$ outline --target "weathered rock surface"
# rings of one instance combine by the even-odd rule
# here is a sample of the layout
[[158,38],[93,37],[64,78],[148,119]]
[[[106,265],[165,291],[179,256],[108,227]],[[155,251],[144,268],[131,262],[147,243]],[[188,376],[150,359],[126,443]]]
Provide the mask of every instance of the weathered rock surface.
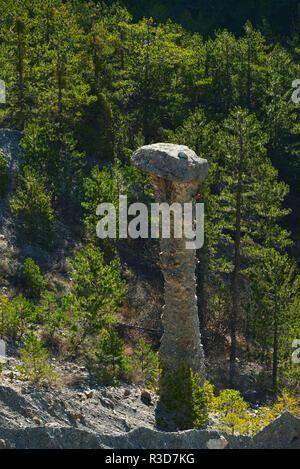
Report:
[[77,384],[62,385],[57,388],[42,387],[38,389],[32,388],[22,381],[15,368],[16,358],[9,358],[0,379],[0,448],[96,448],[129,449],[133,448],[158,449],[186,448],[191,449],[206,449],[212,445],[208,442],[214,440],[214,445],[225,447],[223,436],[227,442],[226,449],[253,448],[300,448],[300,420],[287,412],[275,420],[252,438],[245,436],[234,436],[215,430],[213,419],[210,418],[209,426],[202,431],[192,430],[180,432],[172,432],[160,431],[155,422],[155,417],[158,412],[158,396],[141,386],[123,384],[119,387],[100,387],[95,384],[93,377],[86,368],[75,363],[53,362],[61,374],[68,373]]
[[253,447],[261,449],[270,449],[274,448],[283,449],[287,448],[292,449],[300,449],[300,419],[288,412],[287,411],[268,425],[260,432],[252,438],[252,443]]
[[225,449],[225,448],[228,444],[228,442],[222,434],[220,437],[221,438],[215,439],[213,438],[208,440],[206,444],[206,447],[209,449]]
[[[7,427],[0,425],[0,439],[2,448],[39,449],[55,448],[62,449],[203,449],[212,448],[211,442],[224,442],[217,447],[231,449],[300,449],[300,419],[286,412],[266,427],[253,438],[244,436],[234,436],[214,431],[200,430],[189,430],[181,432],[165,432],[159,431],[153,427],[144,427],[142,421],[140,426],[129,431],[117,429],[114,425],[118,419],[117,415],[111,414],[111,426],[104,417],[101,423],[106,423],[106,430],[92,429],[88,423],[84,426],[77,422],[72,425],[61,422],[45,422],[31,426],[17,427],[18,419],[14,424]],[[91,419],[96,415],[91,414]],[[214,443],[213,448],[217,446]]]
[[206,178],[207,172],[207,160],[198,157],[195,152],[186,146],[168,143],[155,143],[157,144],[146,145],[140,148],[133,153],[132,159],[132,163],[139,168],[164,179],[165,179],[177,182],[201,182]]
[[[186,232],[187,224],[185,216],[177,219],[173,212],[169,213],[170,237],[163,236],[160,232],[161,264],[164,280],[164,296],[165,304],[162,315],[163,331],[159,352],[162,365],[165,370],[176,373],[182,362],[189,368],[198,373],[204,383],[205,375],[204,357],[200,334],[197,301],[195,286],[195,250],[194,245],[187,249],[187,244],[190,240]],[[155,202],[160,203],[176,204],[180,208],[186,208],[186,204],[190,204],[190,229],[192,229],[193,210],[192,206],[200,182],[205,179],[207,172],[207,160],[198,157],[194,151],[185,146],[167,143],[158,143],[144,146],[133,153],[132,164],[145,171],[151,175],[155,193]],[[182,232],[179,236],[175,233],[178,229]]]
[[[65,386],[53,389],[34,389],[22,384],[15,375],[9,384],[0,385],[0,439],[5,440],[8,447],[15,443],[15,438],[18,442],[19,447],[27,447],[28,443],[26,435],[37,430],[37,435],[47,434],[60,429],[67,434],[77,430],[79,435],[87,434],[106,435],[120,435],[140,426],[155,428],[155,407],[157,399],[155,395],[151,395],[151,403],[144,403],[142,396],[143,388],[135,386],[123,386],[119,388],[91,386],[87,383],[89,379],[86,372],[82,372],[86,377],[81,387],[72,388]],[[62,440],[61,445],[72,444]],[[31,444],[36,445],[41,444],[33,440]],[[7,383],[10,378],[4,378]],[[129,390],[129,394],[124,392]]]

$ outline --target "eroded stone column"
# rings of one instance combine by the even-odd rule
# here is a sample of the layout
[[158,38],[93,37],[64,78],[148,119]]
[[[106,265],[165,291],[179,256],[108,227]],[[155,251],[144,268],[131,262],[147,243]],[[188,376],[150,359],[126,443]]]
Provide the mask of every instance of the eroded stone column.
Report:
[[[165,283],[164,288],[165,305],[163,310],[162,321],[164,330],[159,351],[160,359],[164,368],[171,372],[175,372],[182,361],[203,379],[205,374],[203,350],[201,343],[197,306],[195,268],[195,249],[186,249],[186,242],[192,241],[184,237],[184,228],[182,238],[174,238],[174,217],[171,215],[171,239],[160,237],[161,255],[161,263]],[[205,179],[207,172],[207,161],[198,157],[195,153],[186,146],[172,144],[158,143],[151,145],[143,146],[133,154],[132,163],[139,168],[150,173],[154,185],[156,202],[162,203],[166,202],[170,205],[175,202],[181,204],[183,213],[183,204],[192,202],[198,190],[199,183]]]

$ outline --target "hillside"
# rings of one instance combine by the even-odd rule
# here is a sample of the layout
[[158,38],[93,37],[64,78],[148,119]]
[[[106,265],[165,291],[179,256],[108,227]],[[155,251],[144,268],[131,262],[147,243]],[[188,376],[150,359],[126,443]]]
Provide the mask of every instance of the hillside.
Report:
[[0,349],[0,439],[6,448],[79,447],[133,447],[194,445],[200,448],[226,444],[227,448],[299,447],[300,387],[300,222],[299,17],[297,2],[242,2],[164,2],[48,0],[0,0]]

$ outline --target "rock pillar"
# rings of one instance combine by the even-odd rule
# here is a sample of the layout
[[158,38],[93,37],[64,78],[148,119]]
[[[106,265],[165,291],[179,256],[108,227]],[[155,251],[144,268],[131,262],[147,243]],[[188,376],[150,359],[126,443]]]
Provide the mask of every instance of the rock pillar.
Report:
[[[164,369],[172,373],[176,371],[182,361],[203,379],[205,374],[203,350],[201,343],[197,306],[195,268],[195,249],[187,249],[186,243],[192,241],[185,237],[184,229],[182,229],[182,238],[174,237],[174,224],[179,222],[171,210],[170,225],[171,238],[160,237],[161,257],[161,262],[164,279],[164,295],[165,303],[162,316],[163,334],[159,351],[160,359]],[[132,163],[139,168],[150,173],[155,190],[155,201],[161,203],[174,204],[181,204],[183,214],[184,204],[193,202],[199,187],[199,183],[205,179],[207,172],[207,161],[198,157],[195,153],[186,146],[161,143],[141,147],[133,154]],[[184,228],[184,220],[182,216],[182,228]]]

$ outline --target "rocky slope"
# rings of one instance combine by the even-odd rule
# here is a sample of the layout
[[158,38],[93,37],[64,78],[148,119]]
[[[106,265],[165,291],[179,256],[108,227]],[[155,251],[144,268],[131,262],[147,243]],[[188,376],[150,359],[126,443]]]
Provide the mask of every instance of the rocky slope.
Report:
[[210,430],[191,430],[180,432],[163,432],[158,430],[155,425],[156,398],[145,393],[140,388],[132,386],[122,386],[118,388],[94,388],[86,385],[76,389],[44,390],[30,390],[24,387],[17,388],[13,386],[0,385],[0,448],[45,449],[49,448],[68,449],[177,449],[206,449],[222,442],[227,449],[273,449],[300,449],[300,420],[287,412],[283,414],[252,438],[244,436],[234,436]]
[[51,448],[73,449],[77,448],[136,449],[202,449],[219,446],[231,449],[246,448],[275,448],[300,449],[300,420],[287,412],[283,414],[252,438],[244,436],[233,436],[215,430],[215,421],[212,415],[207,427],[203,430],[192,430],[180,432],[161,432],[154,421],[158,410],[158,396],[142,387],[123,383],[118,387],[110,387],[98,386],[93,373],[80,364],[52,358],[51,363],[62,379],[52,388],[47,381],[42,382],[39,388],[31,387],[27,381],[23,381],[16,367],[19,361],[14,348],[9,343],[8,354],[3,365],[3,371],[0,377],[0,448],[46,449]]

